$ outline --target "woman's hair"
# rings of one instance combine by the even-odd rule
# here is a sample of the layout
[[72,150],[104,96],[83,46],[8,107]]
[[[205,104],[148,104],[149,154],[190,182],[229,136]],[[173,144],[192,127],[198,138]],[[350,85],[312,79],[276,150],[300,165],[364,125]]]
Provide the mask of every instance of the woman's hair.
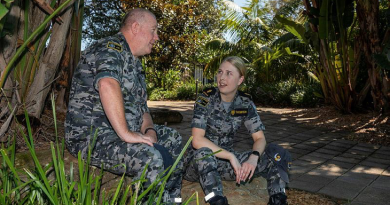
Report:
[[235,56],[230,56],[228,57],[227,57],[223,60],[221,64],[225,62],[229,62],[230,63],[235,67],[236,67],[239,72],[240,76],[244,76],[245,79],[246,75],[246,71],[247,69],[245,63],[242,58]]

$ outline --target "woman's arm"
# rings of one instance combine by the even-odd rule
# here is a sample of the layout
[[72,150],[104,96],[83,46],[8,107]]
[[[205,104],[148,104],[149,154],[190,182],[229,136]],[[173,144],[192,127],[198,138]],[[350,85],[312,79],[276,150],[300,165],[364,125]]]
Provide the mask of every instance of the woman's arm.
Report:
[[[242,165],[241,173],[240,171],[239,176],[241,181],[245,181],[248,177],[249,175],[249,179],[251,179],[254,173],[257,166],[257,164],[259,160],[259,156],[257,156],[253,154],[251,154],[246,162],[245,161]],[[256,151],[260,153],[260,157],[262,155],[265,149],[266,144],[266,140],[263,131],[259,131],[257,132],[252,134],[252,135],[254,142],[253,147],[253,151]]]

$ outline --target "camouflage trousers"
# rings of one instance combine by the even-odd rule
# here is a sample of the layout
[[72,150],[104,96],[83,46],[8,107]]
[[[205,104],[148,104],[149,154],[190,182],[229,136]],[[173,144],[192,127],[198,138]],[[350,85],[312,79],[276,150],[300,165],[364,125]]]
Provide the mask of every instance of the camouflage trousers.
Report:
[[[191,181],[200,181],[201,186],[206,196],[212,192],[216,195],[223,196],[223,189],[221,180],[225,180],[234,181],[236,178],[233,168],[228,160],[220,159],[214,156],[211,149],[203,147],[186,156],[185,161],[185,170],[184,179]],[[267,188],[270,196],[284,191],[286,184],[280,177],[278,169],[270,159],[264,154],[263,154],[260,161],[256,167],[254,177],[263,176],[267,181]],[[242,165],[249,157],[252,151],[248,151],[240,153],[232,151]]]
[[[121,140],[118,136],[109,136],[99,136],[93,151],[91,159],[91,164],[100,168],[103,164],[103,168],[108,171],[120,175],[124,173],[128,176],[133,177],[133,180],[139,180],[147,163],[148,165],[145,178],[147,181],[141,185],[145,188],[153,183],[157,179],[158,175],[164,172],[163,158],[158,150],[146,144],[136,143],[127,143]],[[181,151],[181,147],[182,137],[176,130],[162,125],[155,125],[155,128],[158,134],[158,139],[157,143],[165,147],[172,156],[173,160],[176,160]],[[174,198],[180,198],[181,194],[181,187],[183,168],[183,160],[181,160],[169,179],[165,188],[163,196],[163,201],[169,204],[174,202]],[[108,137],[111,139],[105,140]]]

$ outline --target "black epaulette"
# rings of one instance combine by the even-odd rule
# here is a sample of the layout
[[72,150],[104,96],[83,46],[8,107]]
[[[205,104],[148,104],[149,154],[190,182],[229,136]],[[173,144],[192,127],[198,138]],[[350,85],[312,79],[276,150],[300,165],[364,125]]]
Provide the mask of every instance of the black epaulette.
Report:
[[238,94],[241,96],[249,98],[251,100],[252,100],[252,96],[250,94],[240,91],[238,91]]
[[207,97],[208,97],[215,94],[216,92],[216,88],[212,87],[210,88],[206,88],[203,90],[203,94]]

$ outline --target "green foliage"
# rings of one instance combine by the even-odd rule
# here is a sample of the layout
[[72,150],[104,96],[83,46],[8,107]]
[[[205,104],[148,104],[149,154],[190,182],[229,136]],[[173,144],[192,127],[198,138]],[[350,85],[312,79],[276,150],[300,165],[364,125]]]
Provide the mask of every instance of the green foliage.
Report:
[[261,104],[265,105],[289,107],[313,107],[318,105],[322,101],[321,94],[321,89],[320,84],[307,82],[308,83],[300,83],[292,80],[283,81],[274,83],[267,83],[247,88],[252,96],[254,101]]
[[[177,94],[177,99],[182,100],[195,100],[196,96],[196,84],[194,83],[185,83],[176,88]],[[198,90],[199,92],[199,87]]]
[[[70,170],[66,171],[64,160],[64,139],[60,143],[57,136],[56,143],[51,143],[52,162],[47,165],[43,166],[39,161],[35,151],[33,137],[28,115],[26,111],[25,120],[26,120],[27,134],[19,127],[35,165],[32,171],[26,168],[22,170],[15,165],[15,137],[12,144],[8,148],[2,147],[0,150],[1,156],[0,179],[0,202],[2,205],[21,204],[56,204],[60,205],[83,204],[140,204],[144,202],[151,205],[157,199],[156,204],[161,204],[161,198],[166,182],[176,167],[179,161],[183,156],[185,151],[191,143],[192,137],[188,141],[173,165],[162,173],[157,178],[148,188],[141,189],[143,182],[146,181],[145,176],[146,166],[140,179],[129,184],[126,184],[124,179],[125,175],[123,174],[114,192],[107,192],[102,189],[102,179],[104,175],[103,168],[97,174],[95,169],[93,169],[89,166],[91,154],[91,147],[93,147],[95,142],[89,148],[87,160],[82,159],[80,151],[78,155],[78,180],[75,180],[73,167],[73,163],[70,164]],[[53,117],[56,123],[56,116],[54,104],[54,97],[52,96]],[[187,204],[195,195],[183,203]],[[97,132],[94,133],[94,140],[97,136]],[[55,122],[55,129],[57,134],[57,126]]]

